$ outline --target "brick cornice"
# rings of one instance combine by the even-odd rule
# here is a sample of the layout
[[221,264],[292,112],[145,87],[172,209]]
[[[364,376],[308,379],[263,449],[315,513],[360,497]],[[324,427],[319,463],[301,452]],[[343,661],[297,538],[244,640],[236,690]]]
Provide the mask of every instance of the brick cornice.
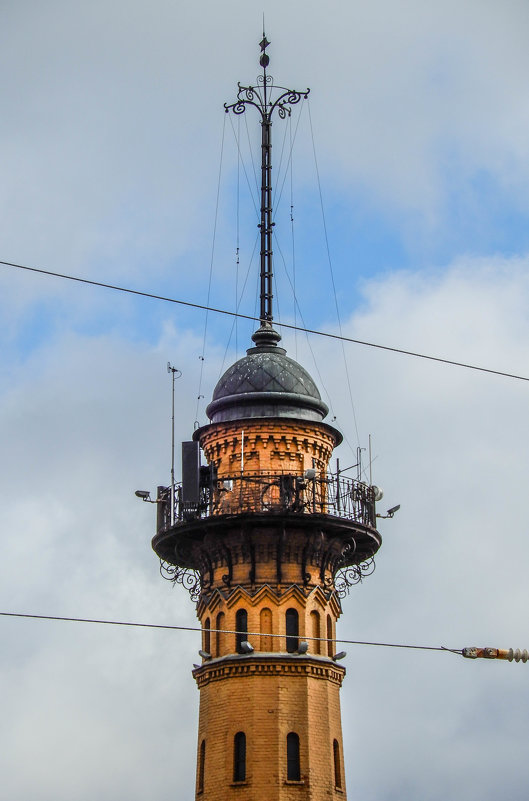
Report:
[[193,671],[193,675],[200,689],[211,682],[234,678],[272,677],[287,676],[291,679],[300,678],[309,678],[328,681],[337,686],[341,685],[346,672],[345,668],[326,658],[300,655],[261,654],[257,656],[230,656],[213,660],[205,663]]

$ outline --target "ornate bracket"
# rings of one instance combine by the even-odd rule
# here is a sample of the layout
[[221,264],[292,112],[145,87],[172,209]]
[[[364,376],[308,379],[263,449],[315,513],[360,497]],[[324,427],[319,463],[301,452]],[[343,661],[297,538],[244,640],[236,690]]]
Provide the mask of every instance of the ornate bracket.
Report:
[[238,85],[237,100],[231,104],[223,104],[227,114],[231,109],[235,115],[245,113],[247,104],[254,106],[260,114],[263,122],[270,122],[272,113],[277,108],[279,117],[283,119],[291,114],[291,106],[297,104],[302,99],[306,99],[311,91],[308,87],[305,91],[293,90],[273,84],[272,76],[266,76],[266,84],[260,75],[257,80],[265,88],[271,90],[278,90],[282,93],[273,101],[268,98],[266,93],[259,87]]
[[368,560],[360,564],[349,566],[338,571],[335,576],[334,580],[334,584],[337,595],[342,599],[349,594],[351,587],[361,583],[365,577],[372,575],[376,567],[374,557],[372,557]]
[[182,568],[168,563],[160,558],[160,573],[162,577],[176,584],[181,584],[189,593],[192,601],[198,603],[202,589],[200,573],[192,568]]

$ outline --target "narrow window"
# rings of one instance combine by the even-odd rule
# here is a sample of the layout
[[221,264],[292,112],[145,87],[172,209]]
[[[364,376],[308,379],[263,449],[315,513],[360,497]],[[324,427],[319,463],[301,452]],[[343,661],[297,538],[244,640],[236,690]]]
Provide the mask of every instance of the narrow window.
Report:
[[321,653],[321,643],[319,639],[321,635],[320,632],[320,616],[318,611],[313,610],[310,614],[311,622],[312,637],[315,638],[312,643],[312,647],[314,651],[314,653],[319,654]]
[[340,754],[339,744],[336,738],[333,742],[334,771],[335,788],[342,789],[341,773]]
[[292,732],[287,735],[287,780],[292,781],[300,781],[300,748],[299,737],[296,733]]
[[221,656],[224,649],[224,634],[222,630],[224,629],[224,622],[225,616],[223,612],[219,612],[216,618],[216,656],[219,657]]
[[236,615],[236,649],[237,653],[243,653],[241,646],[241,643],[247,639],[247,632],[248,628],[247,617],[247,611],[244,609],[238,609]]
[[211,648],[210,625],[210,619],[209,617],[205,619],[204,638],[204,649],[206,652],[211,653]]
[[198,792],[202,792],[204,789],[205,758],[205,750],[206,744],[204,739],[203,739],[200,746],[199,755],[198,778]]
[[299,628],[299,618],[297,610],[291,608],[286,611],[286,650],[291,653],[297,651],[299,646],[298,642]]
[[[261,635],[267,635],[272,633],[272,614],[271,609],[265,608],[260,611],[260,629]],[[261,636],[260,641],[260,651],[269,652],[273,651],[273,638],[268,636]]]
[[330,615],[327,615],[327,644],[328,656],[332,657],[334,653],[334,646],[332,638],[333,637],[332,624],[332,620]]
[[246,780],[246,737],[244,732],[237,732],[234,738],[234,759],[233,782],[241,782]]

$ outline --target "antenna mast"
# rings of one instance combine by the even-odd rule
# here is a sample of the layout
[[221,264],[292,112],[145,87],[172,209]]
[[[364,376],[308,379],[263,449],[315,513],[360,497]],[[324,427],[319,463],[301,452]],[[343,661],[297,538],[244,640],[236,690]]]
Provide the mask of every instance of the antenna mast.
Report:
[[172,419],[171,429],[172,433],[171,446],[171,515],[171,525],[174,525],[175,519],[175,473],[174,469],[175,463],[175,378],[179,378],[182,374],[180,370],[171,365],[170,362],[167,362],[167,372],[172,374]]
[[[272,198],[271,159],[272,145],[271,130],[273,113],[277,109],[279,117],[283,119],[291,113],[291,106],[308,97],[309,89],[301,92],[274,85],[272,76],[266,74],[270,59],[265,50],[270,44],[263,31],[263,38],[260,43],[261,54],[259,61],[263,73],[257,77],[257,86],[244,86],[238,84],[237,102],[230,104],[224,104],[227,113],[231,110],[236,114],[244,114],[248,105],[254,106],[261,115],[261,150],[262,154],[261,171],[260,248],[260,329],[270,328],[273,320],[273,294],[272,235],[274,223],[272,219]],[[279,93],[274,99],[274,90]]]

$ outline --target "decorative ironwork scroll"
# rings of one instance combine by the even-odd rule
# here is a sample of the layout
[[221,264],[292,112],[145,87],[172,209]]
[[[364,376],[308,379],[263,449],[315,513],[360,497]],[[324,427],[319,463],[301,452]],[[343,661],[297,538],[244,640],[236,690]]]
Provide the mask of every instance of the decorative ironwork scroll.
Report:
[[182,568],[178,566],[170,564],[160,558],[160,573],[163,578],[170,581],[174,584],[180,584],[188,591],[192,601],[198,602],[202,589],[200,573],[192,568]]
[[361,583],[365,577],[372,575],[376,567],[374,557],[372,557],[368,560],[358,565],[353,565],[340,569],[336,574],[334,578],[334,587],[339,598],[344,598],[349,594],[351,587]]

